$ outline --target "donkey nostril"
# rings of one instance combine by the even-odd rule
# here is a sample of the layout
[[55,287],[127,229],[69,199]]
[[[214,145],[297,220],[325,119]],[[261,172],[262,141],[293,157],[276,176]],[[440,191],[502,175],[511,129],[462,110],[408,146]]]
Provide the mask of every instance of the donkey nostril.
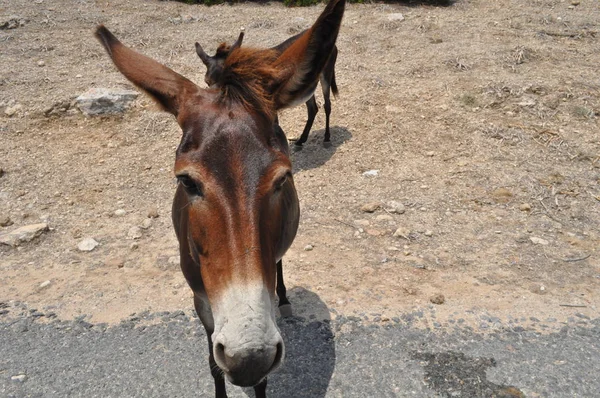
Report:
[[225,348],[223,344],[221,343],[217,343],[214,348],[215,352],[215,356],[223,360],[225,359]]

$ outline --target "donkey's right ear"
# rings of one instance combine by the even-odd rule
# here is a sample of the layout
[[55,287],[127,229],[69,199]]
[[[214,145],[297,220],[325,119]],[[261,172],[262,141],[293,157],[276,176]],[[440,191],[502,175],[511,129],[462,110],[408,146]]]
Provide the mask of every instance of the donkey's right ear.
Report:
[[199,87],[189,80],[163,65],[152,59],[136,52],[122,44],[105,26],[101,25],[96,28],[95,35],[104,47],[118,69],[129,80],[147,93],[161,105],[163,109],[177,116],[187,97],[200,91]]
[[205,65],[209,69],[212,59],[208,54],[206,54],[201,45],[197,42],[195,44],[196,52],[199,57]]

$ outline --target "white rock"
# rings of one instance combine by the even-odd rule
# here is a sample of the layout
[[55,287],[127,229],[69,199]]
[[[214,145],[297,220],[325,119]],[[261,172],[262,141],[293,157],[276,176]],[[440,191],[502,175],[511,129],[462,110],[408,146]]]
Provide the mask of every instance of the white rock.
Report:
[[369,170],[367,171],[362,173],[363,176],[368,177],[374,177],[378,175],[379,171],[380,170]]
[[547,245],[550,243],[546,240],[538,237],[530,237],[530,241],[535,244],[543,245]]
[[25,226],[18,228],[10,232],[0,233],[0,243],[8,245],[15,247],[20,245],[21,243],[30,241],[41,235],[41,234],[49,229],[47,223],[39,223]]
[[89,115],[114,114],[119,113],[123,113],[138,96],[140,94],[135,91],[118,89],[96,88],[92,88],[75,99],[75,103],[82,113]]
[[152,223],[152,219],[148,218],[147,218],[143,220],[140,226],[140,228],[145,229],[147,229],[151,227]]
[[99,244],[95,239],[88,237],[79,242],[78,246],[78,250],[88,252],[94,250]]
[[306,245],[304,248],[305,251],[312,251],[314,249],[313,245],[309,244],[310,245]]
[[5,115],[11,117],[18,113],[19,113],[22,111],[23,107],[21,104],[16,104],[16,105],[8,107],[5,110]]
[[45,66],[45,61],[43,60],[39,60],[37,63],[38,66],[41,67]]
[[428,237],[429,237],[433,236],[433,232],[430,230],[428,230],[424,232],[424,235]]
[[134,226],[129,229],[127,236],[128,239],[138,239],[142,237],[142,231],[140,227]]
[[393,235],[395,237],[400,237],[408,240],[409,238],[410,230],[407,229],[402,227],[398,227],[400,228],[397,228]]
[[13,381],[19,382],[23,382],[26,381],[27,377],[25,374],[20,374],[18,375],[12,376],[11,379]]
[[47,280],[43,282],[39,285],[40,290],[41,289],[43,289],[50,286],[51,283],[50,280]]
[[124,216],[127,212],[123,209],[117,209],[114,213],[115,216]]
[[387,15],[387,20],[390,21],[404,21],[405,19],[404,15],[401,13],[392,13]]
[[400,214],[401,214],[405,213],[406,209],[404,205],[400,202],[396,201],[388,201],[386,205],[385,210],[391,213]]

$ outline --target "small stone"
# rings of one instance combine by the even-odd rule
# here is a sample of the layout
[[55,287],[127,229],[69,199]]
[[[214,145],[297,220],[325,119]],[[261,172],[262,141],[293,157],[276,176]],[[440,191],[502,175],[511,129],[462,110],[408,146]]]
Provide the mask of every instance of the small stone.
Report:
[[361,207],[361,211],[369,213],[372,213],[379,209],[381,206],[380,202],[371,202],[366,204],[365,204]]
[[433,236],[433,232],[430,230],[428,230],[424,232],[424,235],[428,237],[432,237]]
[[45,66],[45,61],[41,60],[40,59],[37,63],[38,66],[41,67]]
[[307,245],[304,247],[304,251],[312,251],[314,249],[313,245],[309,244],[310,245]]
[[530,289],[531,292],[535,294],[543,295],[547,293],[548,291],[546,286],[542,284],[537,283],[533,285],[532,285]]
[[387,214],[383,214],[379,215],[375,218],[377,221],[384,222],[389,221],[393,221],[394,218],[391,215]]
[[124,216],[127,212],[123,209],[117,209],[114,213],[115,216]]
[[147,215],[148,218],[155,218],[159,217],[159,215],[158,211],[156,207],[153,207],[149,209]]
[[546,240],[538,237],[530,237],[530,241],[535,244],[543,245],[547,245],[550,243]]
[[14,230],[10,232],[0,233],[0,244],[4,244],[9,245],[14,247],[18,246],[22,243],[29,242],[38,237],[44,232],[49,230],[47,223],[41,223],[39,224],[34,224],[21,227]]
[[405,20],[405,18],[403,14],[401,13],[392,13],[387,15],[387,20],[393,22],[400,22]]
[[433,157],[435,156],[435,152],[433,151],[428,151],[427,153],[426,151],[426,156],[429,157]]
[[130,246],[130,250],[137,250],[139,247],[139,243],[137,242],[132,242]]
[[519,208],[522,211],[531,211],[532,208],[530,204],[528,203],[524,203],[520,205]]
[[396,201],[388,201],[386,205],[385,210],[391,213],[400,214],[401,214],[405,213],[406,209],[404,205],[400,202]]
[[369,170],[362,173],[363,176],[368,177],[374,177],[378,175],[379,171],[380,170]]
[[409,240],[410,230],[407,229],[403,227],[400,227],[396,229],[396,230],[393,234],[394,237],[399,237]]
[[13,225],[13,222],[9,216],[0,216],[0,226],[3,227]]
[[24,374],[20,374],[11,377],[11,380],[17,382],[21,382],[21,383],[26,381],[27,380],[27,376]]
[[580,1],[578,0],[573,0],[572,2],[571,0],[571,5],[577,6],[580,5]]
[[436,294],[430,298],[430,302],[437,305],[440,305],[445,303],[445,296],[442,294]]
[[357,219],[359,220],[354,220],[354,224],[361,227],[366,227],[370,225],[370,222],[368,220],[362,219]]
[[99,244],[96,240],[90,237],[84,239],[78,244],[78,248],[80,251],[89,252],[95,249]]
[[497,203],[506,203],[510,201],[513,195],[511,191],[506,188],[498,188],[491,192],[491,195]]
[[23,107],[21,104],[17,104],[13,106],[11,106],[6,108],[4,113],[5,113],[6,116],[11,117],[22,111]]
[[115,89],[99,88],[92,88],[75,99],[75,104],[84,114],[89,115],[114,114],[123,113],[139,95],[137,91]]
[[142,237],[142,231],[140,227],[135,226],[130,228],[127,234],[127,238],[130,239],[138,239]]
[[143,220],[140,226],[140,228],[144,229],[145,230],[150,228],[152,224],[152,220],[151,218],[147,218]]
[[373,236],[380,236],[384,235],[384,232],[377,229],[368,228],[364,230],[368,235]]
[[123,268],[125,263],[124,258],[114,257],[106,259],[104,263],[106,267],[113,268]]
[[51,282],[50,280],[45,280],[47,281],[42,282],[39,286],[40,289],[44,289],[50,286]]

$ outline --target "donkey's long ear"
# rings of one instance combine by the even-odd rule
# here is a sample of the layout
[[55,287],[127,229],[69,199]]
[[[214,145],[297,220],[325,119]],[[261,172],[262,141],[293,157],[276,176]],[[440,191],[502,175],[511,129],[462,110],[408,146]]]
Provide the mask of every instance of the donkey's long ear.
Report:
[[199,87],[189,80],[154,60],[124,46],[105,26],[101,25],[96,28],[95,34],[105,48],[116,66],[123,75],[133,83],[145,91],[161,105],[163,109],[177,116],[186,96],[200,91]]
[[321,73],[335,45],[343,16],[346,0],[330,0],[326,7],[313,26],[309,29],[278,57],[274,65],[281,73],[274,83],[272,91],[274,95],[275,104],[277,109],[284,108],[305,97],[308,90],[315,87]]

